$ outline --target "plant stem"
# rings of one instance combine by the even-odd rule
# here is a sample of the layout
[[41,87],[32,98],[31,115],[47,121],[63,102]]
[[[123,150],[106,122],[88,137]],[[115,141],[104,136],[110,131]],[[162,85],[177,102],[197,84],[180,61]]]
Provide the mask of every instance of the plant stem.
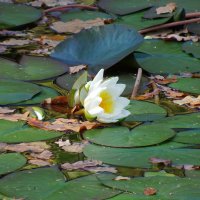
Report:
[[44,11],[44,13],[53,12],[58,11],[62,11],[68,9],[77,8],[84,9],[93,10],[97,10],[98,8],[94,6],[90,6],[77,4],[72,5],[61,6],[50,8]]
[[136,79],[133,90],[131,95],[131,99],[134,99],[137,95],[138,91],[142,76],[142,68],[138,68],[138,71]]
[[187,13],[185,16],[186,19],[198,17],[200,17],[200,12],[195,12],[193,13]]
[[169,28],[177,26],[189,24],[197,22],[200,22],[200,18],[196,18],[194,19],[186,20],[175,22],[163,24],[156,26],[145,29],[139,31],[140,34],[145,34],[149,32],[156,31],[162,29]]

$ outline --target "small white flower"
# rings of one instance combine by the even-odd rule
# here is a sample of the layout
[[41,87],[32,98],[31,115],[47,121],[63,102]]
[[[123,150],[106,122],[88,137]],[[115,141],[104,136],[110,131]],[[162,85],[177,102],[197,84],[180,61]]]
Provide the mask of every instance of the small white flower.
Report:
[[85,114],[86,118],[90,119],[94,119],[95,118],[99,121],[105,123],[109,123],[116,122],[123,118],[127,117],[130,113],[129,111],[124,108],[129,104],[130,101],[126,98],[120,96],[124,90],[125,88],[125,84],[117,84],[117,82],[119,78],[117,77],[113,77],[106,80],[103,80],[103,75],[104,71],[105,70],[101,69],[92,81],[91,81],[87,84],[88,92],[86,97],[83,102],[83,106],[85,110]]

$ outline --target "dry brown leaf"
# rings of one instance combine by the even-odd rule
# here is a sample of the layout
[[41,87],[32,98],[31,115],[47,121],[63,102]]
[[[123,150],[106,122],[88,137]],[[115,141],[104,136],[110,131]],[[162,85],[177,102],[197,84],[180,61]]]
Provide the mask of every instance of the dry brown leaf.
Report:
[[196,107],[200,107],[200,94],[198,97],[188,96],[187,96],[184,98],[180,100],[174,100],[173,102],[179,105],[187,105],[188,103],[189,106]]
[[35,158],[44,160],[48,160],[52,157],[53,153],[48,150],[44,150],[44,151],[38,154],[34,153],[31,153],[30,156]]
[[88,143],[86,140],[85,142],[79,143],[76,142],[72,144],[68,145],[62,146],[62,149],[67,152],[76,153],[82,153],[84,148]]
[[167,160],[158,158],[151,158],[149,159],[151,163],[156,164],[162,163],[167,166],[171,164],[171,160]]
[[5,151],[5,147],[8,145],[5,143],[0,143],[0,152],[1,152]]
[[38,159],[31,159],[33,160],[29,160],[28,163],[31,164],[39,166],[43,167],[41,166],[49,166],[52,164],[50,162]]
[[7,144],[3,147],[4,149],[5,150],[17,152],[29,152],[40,153],[49,148],[49,145],[46,144],[46,142],[32,142],[30,143],[11,144]]
[[137,100],[145,100],[153,98],[155,95],[159,94],[160,90],[159,89],[155,89],[153,92],[147,93],[143,95],[137,96],[133,99]]
[[59,118],[57,119],[53,122],[46,121],[46,122],[41,121],[33,118],[29,118],[31,119],[28,119],[28,124],[35,127],[46,130],[64,131],[72,131],[79,132],[83,130],[87,130],[98,127],[98,126],[103,125],[97,122],[95,122],[83,121],[83,122],[76,119],[69,119]]
[[51,28],[58,33],[68,33],[66,32],[73,33],[77,33],[81,31],[83,29],[88,29],[94,26],[100,26],[104,25],[104,19],[96,18],[98,19],[84,21],[77,19],[67,22],[60,22],[62,21],[54,22],[51,27]]
[[156,9],[156,12],[158,15],[168,13],[172,13],[176,8],[176,3],[168,3],[166,6],[160,7]]
[[130,177],[118,176],[113,180],[119,181],[124,180],[130,180]]
[[186,96],[185,93],[177,91],[175,91],[170,88],[165,86],[159,85],[159,87],[164,93],[165,91],[165,95],[170,98],[181,98],[185,96]]
[[0,119],[2,119],[12,121],[17,121],[22,120],[26,121],[27,120],[29,115],[29,111],[26,112],[22,114],[0,114]]
[[0,42],[1,45],[12,46],[22,46],[27,45],[31,43],[32,43],[32,41],[27,39],[28,40],[20,39],[22,40],[18,39],[11,38],[11,39],[3,41],[4,42]]
[[104,172],[117,173],[117,172],[116,168],[112,167],[107,167],[101,166],[103,167],[88,167],[84,169],[91,172],[96,172],[94,173],[100,172]]
[[71,164],[69,163],[62,164],[61,167],[66,170],[72,170],[83,169],[87,167],[94,167],[102,164],[102,161],[94,160],[86,160],[82,161],[79,161]]
[[12,113],[17,109],[12,109],[8,107],[0,107],[0,114],[3,114]]
[[65,140],[65,141],[61,139],[60,139],[54,143],[58,144],[59,147],[67,146],[71,145],[71,144],[70,140]]
[[87,68],[87,66],[85,65],[79,65],[77,66],[69,67],[69,73],[72,74],[76,73],[82,70]]
[[154,195],[158,192],[157,191],[155,188],[149,187],[147,188],[145,188],[144,191],[144,195],[149,196]]
[[43,4],[49,7],[62,6],[71,5],[69,4],[73,4],[77,3],[73,0],[36,0],[34,1],[28,3],[28,4],[35,7],[41,7]]
[[169,77],[165,77],[158,75],[154,77],[154,80],[156,83],[165,85],[170,83],[174,83],[177,82],[177,77],[175,76]]

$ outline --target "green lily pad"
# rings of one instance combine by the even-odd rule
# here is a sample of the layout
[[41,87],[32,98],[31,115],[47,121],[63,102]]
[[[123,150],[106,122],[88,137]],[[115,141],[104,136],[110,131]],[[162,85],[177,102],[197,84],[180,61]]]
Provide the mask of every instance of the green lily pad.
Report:
[[[84,149],[84,154],[90,159],[100,160],[105,163],[108,164],[119,166],[130,167],[136,167],[147,168],[151,167],[150,159],[153,158],[168,160],[171,160],[173,165],[182,165],[186,164],[193,165],[200,165],[200,161],[199,154],[200,150],[198,149],[194,149],[182,148],[181,144],[179,144],[170,142],[168,143],[156,146],[147,147],[139,148],[114,148],[102,146],[100,146],[92,144],[87,145]],[[175,147],[172,148],[171,145]]]
[[[196,200],[199,198],[200,192],[198,188],[198,187],[200,183],[199,179],[182,178],[178,177],[165,177],[157,176],[145,178],[142,177],[134,178],[127,180],[116,181],[112,179],[116,178],[112,175],[98,175],[98,177],[102,182],[105,185],[114,189],[117,189],[122,190],[125,192],[131,192],[133,196],[132,200],[133,199],[136,200],[138,195],[139,199],[142,195],[144,200],[145,199],[169,199],[169,195],[171,200],[172,199],[180,199],[187,200],[192,199]],[[153,188],[157,191],[156,192],[153,196],[148,196],[144,194],[144,190],[148,188]]]
[[[125,192],[125,193],[120,194],[112,198],[109,199],[112,200],[146,200],[144,199],[151,200],[158,200],[158,197],[153,195],[154,196],[146,196],[146,197],[143,195],[139,196],[141,195],[133,195],[135,194]],[[162,200],[169,200],[168,198],[164,199],[163,197]]]
[[68,71],[68,65],[62,63],[50,58],[46,57],[25,56],[23,56],[19,64],[9,60],[1,58],[0,59],[1,64],[0,75],[1,78],[12,79],[24,80],[29,81],[36,80],[40,80],[52,78],[62,74]]
[[4,120],[0,120],[0,124],[1,128],[0,133],[0,142],[12,143],[29,142],[44,140],[46,140],[58,137],[62,135],[62,133],[54,131],[46,131],[41,129],[33,128],[27,125],[25,125],[25,122],[13,122]]
[[146,28],[157,25],[165,23],[170,19],[168,18],[151,19],[144,19],[143,17],[145,13],[146,12],[137,12],[137,13],[126,15],[123,16],[118,19],[117,19],[115,23],[120,24],[128,25],[129,26],[133,27],[138,30]]
[[17,4],[3,3],[1,1],[0,6],[0,29],[6,29],[31,23],[36,21],[40,19],[42,15],[42,12],[39,10],[33,7],[25,5],[19,4]]
[[42,86],[40,86],[41,92],[35,95],[32,99],[25,101],[23,101],[17,104],[18,105],[27,105],[38,104],[42,102],[46,99],[49,98],[53,98],[60,95],[59,94],[56,90],[55,90],[51,88]]
[[153,1],[139,0],[141,1],[133,0],[123,0],[125,1],[117,0],[101,0],[99,1],[98,2],[98,6],[102,9],[108,11],[108,12],[120,15],[131,14],[129,13],[137,12],[144,9],[151,7],[153,5],[152,2]]
[[18,153],[7,153],[3,154],[0,154],[0,175],[6,174],[14,171],[22,167],[26,164],[26,158],[22,155]]
[[184,44],[183,42],[182,49],[182,50],[189,54],[190,54],[194,57],[200,59],[200,43],[198,42],[193,43],[195,42],[185,42]]
[[177,133],[175,139],[174,137],[173,141],[182,143],[191,144],[200,144],[200,129],[193,129],[195,130],[182,131]]
[[73,11],[65,13],[63,13],[60,17],[63,22],[66,22],[71,21],[77,19],[79,19],[83,21],[97,19],[95,18],[107,19],[111,19],[114,17],[110,15],[102,12],[96,11],[83,10],[79,10],[77,11]]
[[173,42],[158,40],[145,40],[145,41],[137,51],[141,52],[139,53],[135,53],[135,56],[137,61],[142,68],[151,73],[164,74],[177,74],[185,72],[191,72],[191,73],[200,71],[200,67],[199,66],[200,62],[199,60],[188,55],[183,52],[181,44],[177,43],[178,42]]
[[158,119],[163,118],[167,115],[167,113],[165,109],[155,104],[149,102],[141,101],[132,100],[128,106],[127,107],[127,111],[128,109],[131,113],[131,115],[126,118],[125,121],[142,121],[140,122],[147,121],[153,121]]
[[68,64],[72,65],[87,64],[90,72],[96,73],[102,68],[106,69],[115,64],[135,50],[139,46],[143,40],[142,36],[138,34],[135,30],[122,25],[112,24],[98,27],[94,27],[90,29],[84,30],[60,43],[54,50],[54,51],[51,55],[51,57],[58,59]]
[[169,84],[169,86],[175,89],[185,92],[197,94],[200,94],[200,79],[196,78],[179,78],[177,82],[175,83],[173,83]]
[[0,105],[4,105],[17,103],[23,101],[31,99],[32,97],[41,91],[40,87],[34,84],[20,81],[14,80],[0,79]]
[[56,168],[39,168],[32,170],[27,170],[11,174],[5,177],[0,180],[0,192],[6,195],[17,198],[23,198],[31,200],[39,199],[58,200],[62,200],[66,199],[73,200],[80,200],[80,196],[82,200],[95,199],[103,199],[111,197],[121,193],[121,191],[111,189],[102,185],[94,175],[87,176],[70,181],[66,182],[63,174]]
[[129,129],[128,128],[119,126],[110,128],[98,129],[89,130],[84,133],[84,138],[94,143],[99,144],[104,146],[119,147],[133,147],[148,146],[160,143],[174,136],[175,136],[175,132],[172,130],[168,128],[162,128],[162,132],[159,126],[149,125],[141,125],[129,131]]

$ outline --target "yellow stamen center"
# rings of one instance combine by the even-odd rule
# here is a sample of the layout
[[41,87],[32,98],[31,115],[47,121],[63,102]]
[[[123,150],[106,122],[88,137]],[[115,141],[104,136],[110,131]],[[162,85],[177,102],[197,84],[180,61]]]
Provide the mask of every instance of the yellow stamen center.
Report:
[[102,91],[100,94],[100,98],[101,96],[102,100],[99,106],[104,109],[104,112],[109,114],[113,112],[114,108],[114,102],[112,96],[107,92],[109,91]]

